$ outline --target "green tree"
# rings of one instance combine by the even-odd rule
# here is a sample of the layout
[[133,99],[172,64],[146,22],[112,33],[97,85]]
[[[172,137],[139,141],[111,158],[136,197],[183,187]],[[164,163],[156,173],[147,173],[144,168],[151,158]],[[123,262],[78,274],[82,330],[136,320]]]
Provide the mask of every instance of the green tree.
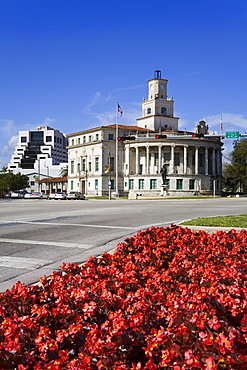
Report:
[[60,172],[60,176],[63,177],[67,177],[68,175],[68,165],[64,167],[63,167]]
[[4,173],[0,173],[0,192],[2,193],[6,193],[10,191],[13,191],[23,189],[30,187],[29,185],[29,181],[28,176],[24,175],[20,173],[14,174],[10,171]]
[[230,155],[230,164],[223,164],[223,187],[226,191],[230,191],[234,192],[238,191],[243,192],[247,192],[247,139],[241,139],[233,142],[233,150]]

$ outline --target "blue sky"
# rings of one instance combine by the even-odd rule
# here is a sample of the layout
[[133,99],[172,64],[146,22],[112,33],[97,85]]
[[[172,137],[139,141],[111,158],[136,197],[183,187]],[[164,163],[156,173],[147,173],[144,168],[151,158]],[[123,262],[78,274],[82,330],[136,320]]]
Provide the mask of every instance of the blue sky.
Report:
[[[228,0],[175,0],[171,1],[159,0],[107,0],[103,1],[97,0],[0,0],[0,167],[7,164],[14,149],[18,131],[36,129],[37,126],[46,124],[65,133],[70,133],[115,122],[115,105],[118,100],[125,114],[120,119],[121,124],[136,125],[136,118],[141,118],[141,104],[143,97],[147,98],[147,80],[154,78],[154,70],[158,69],[162,70],[162,77],[168,79],[168,96],[173,96],[175,104],[175,115],[180,117],[179,129],[193,130],[197,122],[204,118],[212,131],[218,131],[221,113],[223,120],[223,131],[239,131],[244,134],[247,130],[247,75],[246,71],[247,5],[246,0],[239,0],[235,2]],[[228,139],[224,143],[231,149],[232,140]]]

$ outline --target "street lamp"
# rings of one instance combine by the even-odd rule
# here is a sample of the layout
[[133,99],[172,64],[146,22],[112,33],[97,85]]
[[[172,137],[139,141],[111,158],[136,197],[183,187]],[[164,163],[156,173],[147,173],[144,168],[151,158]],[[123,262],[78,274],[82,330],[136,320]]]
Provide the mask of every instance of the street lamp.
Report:
[[108,186],[109,196],[109,200],[111,200],[111,162],[110,164],[111,150],[110,145],[106,143],[104,143],[108,148],[108,163],[106,167],[105,168],[105,173],[108,173],[109,174],[108,181]]

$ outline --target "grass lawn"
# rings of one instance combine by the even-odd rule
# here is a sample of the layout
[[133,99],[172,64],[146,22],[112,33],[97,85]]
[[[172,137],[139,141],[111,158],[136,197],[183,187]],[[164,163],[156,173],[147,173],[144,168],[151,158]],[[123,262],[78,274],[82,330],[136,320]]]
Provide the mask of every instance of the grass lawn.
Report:
[[182,223],[182,225],[205,226],[220,227],[232,227],[232,228],[236,227],[243,228],[247,228],[247,214],[241,214],[243,215],[233,216],[212,217],[204,217],[191,220]]

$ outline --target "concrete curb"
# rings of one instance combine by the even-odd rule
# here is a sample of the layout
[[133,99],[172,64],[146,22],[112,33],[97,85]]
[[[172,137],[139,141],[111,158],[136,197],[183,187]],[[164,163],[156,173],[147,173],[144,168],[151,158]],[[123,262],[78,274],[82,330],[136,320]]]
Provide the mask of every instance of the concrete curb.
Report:
[[194,231],[205,231],[211,233],[219,231],[223,231],[227,232],[231,230],[234,230],[238,232],[244,229],[245,230],[247,229],[245,228],[227,227],[216,227],[202,226],[186,225],[182,225],[178,224],[178,226],[180,226],[184,228],[187,228]]

